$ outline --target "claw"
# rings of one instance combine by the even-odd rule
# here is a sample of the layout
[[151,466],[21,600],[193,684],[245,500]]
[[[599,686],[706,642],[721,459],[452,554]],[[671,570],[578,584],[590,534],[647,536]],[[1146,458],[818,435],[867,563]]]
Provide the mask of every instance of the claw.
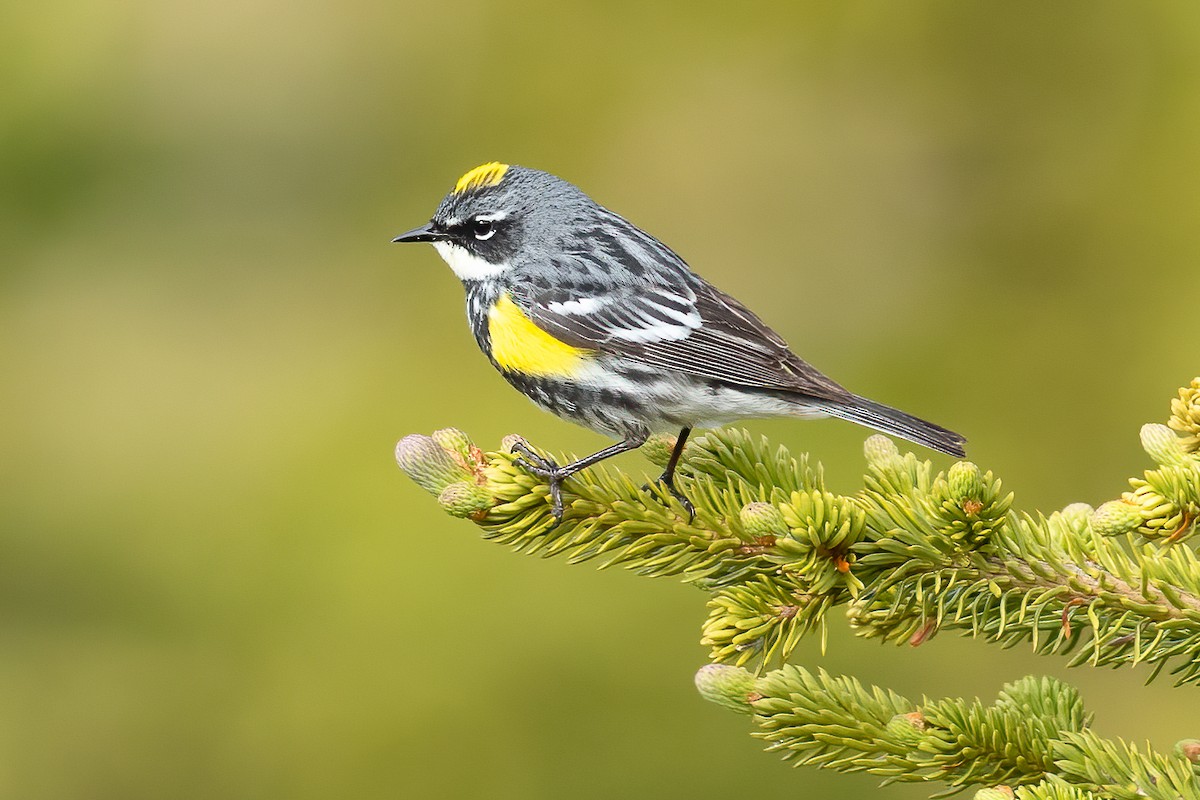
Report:
[[541,473],[553,473],[558,469],[558,465],[552,460],[535,452],[523,440],[512,445],[512,451],[524,458],[516,460],[520,465],[542,477]]
[[692,522],[695,517],[695,508],[692,502],[679,490],[674,485],[673,479],[665,476],[661,476],[650,483],[642,485],[643,490],[649,492],[653,490],[654,486],[663,487],[682,505],[689,515],[688,522]]
[[513,464],[538,477],[547,478],[551,476],[554,472],[553,468],[548,467],[540,464],[531,463],[524,458],[517,458],[513,460]]
[[567,476],[554,461],[535,452],[525,442],[516,442],[511,449],[522,457],[513,460],[515,465],[538,477],[545,479],[548,484],[551,501],[551,512],[557,524],[561,522],[564,514],[564,506],[561,494],[561,485]]

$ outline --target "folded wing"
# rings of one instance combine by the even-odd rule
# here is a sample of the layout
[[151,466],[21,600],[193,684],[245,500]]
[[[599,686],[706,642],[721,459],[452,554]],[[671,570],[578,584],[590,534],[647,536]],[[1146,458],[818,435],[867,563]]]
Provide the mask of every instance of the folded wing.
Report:
[[570,344],[621,356],[649,368],[675,371],[747,388],[792,392],[816,398],[846,402],[854,396],[792,353],[785,342],[743,305],[690,273],[690,281],[671,286],[628,286],[598,294],[588,294],[577,289],[559,288],[537,291],[525,286],[514,291],[514,299],[532,321],[550,334]]

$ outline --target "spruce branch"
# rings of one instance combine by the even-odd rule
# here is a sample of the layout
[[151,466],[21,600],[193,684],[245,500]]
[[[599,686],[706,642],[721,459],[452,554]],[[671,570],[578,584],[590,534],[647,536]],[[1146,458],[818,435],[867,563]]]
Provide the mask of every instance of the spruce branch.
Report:
[[[1180,683],[1200,682],[1200,562],[1190,540],[1200,521],[1200,382],[1199,377],[1178,392],[1167,425],[1144,425],[1140,440],[1155,467],[1130,480],[1130,490],[1095,509],[1078,503],[1050,513],[1013,511],[1013,497],[994,474],[964,460],[941,472],[879,435],[866,441],[867,470],[861,492],[843,496],[827,491],[820,466],[738,429],[715,430],[688,442],[677,472],[678,483],[695,506],[694,518],[670,493],[619,472],[593,467],[563,484],[564,516],[556,525],[544,482],[514,464],[511,436],[498,451],[484,452],[454,428],[405,438],[397,445],[397,463],[451,515],[472,519],[486,538],[522,552],[624,567],[649,576],[677,576],[708,593],[708,616],[701,631],[717,669],[782,664],[803,637],[826,634],[831,611],[840,606],[857,635],[916,646],[945,630],[1010,646],[1026,643],[1036,652],[1070,654],[1072,664],[1149,666],[1151,678],[1168,668]],[[921,731],[922,757],[887,749],[912,733],[897,723],[897,715],[917,713],[901,698],[789,667],[762,675],[760,691],[778,725],[761,734],[795,761],[875,772],[890,780],[937,780],[1030,798],[1124,797],[1127,790],[1153,797],[1193,797],[1193,756],[1168,758],[1090,736],[1083,718],[1043,705],[1069,696],[1060,684],[1045,685],[1020,701],[1042,710],[1017,726],[1007,694],[990,707],[926,701],[920,713],[935,723]],[[643,449],[652,462],[665,465],[675,440],[654,438]],[[849,706],[812,706],[813,718],[804,717],[804,698],[839,694]],[[827,716],[844,737],[810,727]]]
[[958,698],[910,700],[881,687],[866,687],[855,679],[791,665],[757,676],[739,667],[711,664],[698,671],[695,682],[703,698],[751,716],[757,728],[752,735],[767,742],[767,750],[780,753],[785,761],[846,772],[865,772],[883,777],[883,782],[944,782],[953,791],[973,785],[987,786],[975,798],[1154,798],[1160,800],[1200,800],[1200,782],[1193,773],[1193,762],[1178,751],[1169,756],[1096,735],[1076,689],[1056,679],[1028,677],[1006,685],[992,704]]
[[1054,767],[1051,742],[1066,732],[1082,731],[1090,721],[1074,688],[1050,678],[1029,678],[1007,685],[992,705],[959,699],[923,700],[919,703],[880,687],[865,687],[856,679],[789,665],[756,678],[744,669],[722,665],[710,665],[700,670],[696,680],[703,696],[733,709],[738,696],[758,728],[754,735],[768,743],[767,750],[778,752],[788,761],[850,772],[863,771],[883,777],[885,782],[941,781],[955,787],[966,785],[1014,785],[1040,782]]
[[[563,522],[554,524],[545,483],[513,464],[510,439],[501,451],[484,453],[453,429],[406,437],[397,447],[397,461],[452,514],[475,520],[485,537],[524,552],[627,567],[645,575],[677,575],[711,593],[703,637],[716,661],[737,664],[782,661],[805,634],[826,631],[828,611],[843,605],[856,634],[917,645],[942,631],[953,631],[1010,646],[1027,641],[1038,652],[1074,653],[1072,663],[1151,665],[1155,674],[1170,663],[1179,682],[1200,680],[1200,563],[1191,547],[1182,545],[1200,517],[1200,456],[1192,441],[1200,419],[1200,379],[1175,400],[1170,426],[1146,425],[1140,438],[1158,467],[1131,481],[1131,491],[1093,511],[1079,503],[1048,515],[1014,512],[999,479],[966,461],[941,472],[878,435],[867,440],[868,470],[859,494],[843,497],[826,491],[820,468],[739,430],[718,430],[697,438],[686,447],[678,474],[697,510],[693,519],[670,494],[615,472],[595,468],[567,481]],[[664,462],[674,442],[661,438],[647,446],[651,460]]]

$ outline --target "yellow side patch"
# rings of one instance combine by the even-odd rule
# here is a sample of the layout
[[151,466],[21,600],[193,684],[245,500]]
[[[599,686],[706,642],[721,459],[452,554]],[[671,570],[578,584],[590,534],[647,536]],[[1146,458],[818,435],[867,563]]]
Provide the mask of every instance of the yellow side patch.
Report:
[[512,300],[505,292],[488,313],[488,327],[491,344],[492,356],[498,365],[505,370],[540,377],[570,377],[578,373],[592,351],[575,347],[560,341],[534,324]]
[[489,162],[473,169],[464,174],[457,182],[453,192],[457,194],[475,189],[492,186],[499,184],[510,165],[494,162]]

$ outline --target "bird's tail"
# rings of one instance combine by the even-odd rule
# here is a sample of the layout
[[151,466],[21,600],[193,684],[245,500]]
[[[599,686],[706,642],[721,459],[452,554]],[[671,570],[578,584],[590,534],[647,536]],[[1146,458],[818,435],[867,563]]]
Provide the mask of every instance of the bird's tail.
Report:
[[831,416],[853,422],[878,431],[896,436],[946,454],[959,457],[965,456],[965,437],[957,433],[890,407],[859,396],[853,396],[851,400],[844,402],[829,402],[820,406],[821,411]]

